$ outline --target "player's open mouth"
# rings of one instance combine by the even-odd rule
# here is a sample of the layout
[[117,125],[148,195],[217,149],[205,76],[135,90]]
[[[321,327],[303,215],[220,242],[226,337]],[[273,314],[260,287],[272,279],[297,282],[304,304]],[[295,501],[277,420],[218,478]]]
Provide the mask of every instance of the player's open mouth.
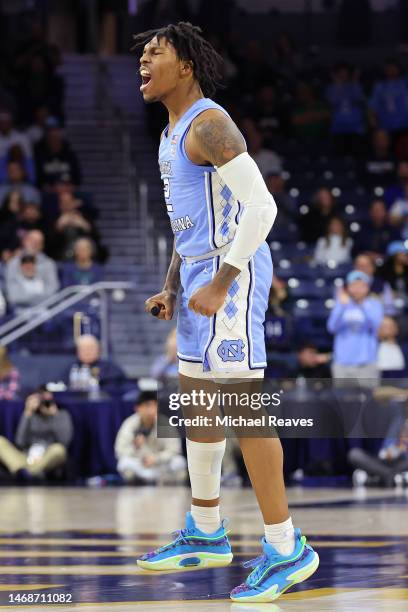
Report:
[[140,74],[141,74],[142,84],[140,87],[140,91],[144,91],[144,90],[148,85],[151,80],[151,76],[150,73],[144,70],[142,70]]

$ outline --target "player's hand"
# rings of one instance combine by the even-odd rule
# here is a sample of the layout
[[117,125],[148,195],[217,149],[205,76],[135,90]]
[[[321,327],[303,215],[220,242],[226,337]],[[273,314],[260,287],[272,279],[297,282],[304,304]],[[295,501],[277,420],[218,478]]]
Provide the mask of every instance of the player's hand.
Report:
[[190,298],[188,305],[189,308],[198,314],[209,317],[213,316],[223,305],[227,294],[227,288],[217,286],[212,282],[195,291],[193,295]]
[[165,290],[149,298],[145,302],[145,309],[149,314],[154,306],[160,308],[160,312],[157,316],[158,319],[168,320],[172,319],[175,307],[176,301],[176,294],[169,291]]

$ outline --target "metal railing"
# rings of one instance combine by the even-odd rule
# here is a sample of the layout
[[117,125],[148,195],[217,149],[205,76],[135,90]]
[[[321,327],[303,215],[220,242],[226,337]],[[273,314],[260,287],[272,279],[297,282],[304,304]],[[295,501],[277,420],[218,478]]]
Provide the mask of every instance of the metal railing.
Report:
[[37,305],[20,314],[0,327],[0,345],[6,346],[12,343],[69,308],[94,294],[98,295],[100,299],[99,307],[101,331],[101,352],[103,359],[108,356],[109,333],[108,324],[109,310],[108,291],[134,289],[134,284],[129,282],[113,281],[103,281],[88,286],[76,285],[68,287],[51,296]]

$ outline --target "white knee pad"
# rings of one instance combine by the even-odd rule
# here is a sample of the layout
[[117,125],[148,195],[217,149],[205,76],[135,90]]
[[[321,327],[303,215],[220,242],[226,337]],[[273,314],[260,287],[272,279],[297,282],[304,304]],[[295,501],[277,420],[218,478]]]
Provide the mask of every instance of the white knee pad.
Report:
[[220,442],[208,443],[195,442],[187,439],[187,451],[188,469],[190,477],[193,498],[205,500],[210,500],[218,498],[220,493],[221,467],[226,445],[226,439]]

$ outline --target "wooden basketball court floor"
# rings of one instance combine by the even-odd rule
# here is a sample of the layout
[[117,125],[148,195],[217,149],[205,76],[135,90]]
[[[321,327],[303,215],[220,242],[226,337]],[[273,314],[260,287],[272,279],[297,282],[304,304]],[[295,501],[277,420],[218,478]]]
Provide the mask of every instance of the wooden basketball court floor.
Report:
[[[0,609],[15,610],[21,608],[44,612],[48,610],[121,611],[257,612],[296,612],[408,611],[408,490],[288,489],[292,516],[320,554],[321,566],[314,576],[285,595],[274,604],[231,604],[227,592],[242,581],[248,571],[240,567],[243,561],[258,555],[262,523],[251,489],[227,489],[223,491],[222,511],[230,520],[231,537],[235,556],[229,568],[184,571],[158,574],[137,569],[134,559],[143,552],[168,541],[170,531],[181,527],[189,501],[189,491],[184,488],[139,488],[133,487],[98,489],[25,487],[0,488]],[[30,594],[52,598],[56,594],[71,595],[72,604],[26,603]]]

